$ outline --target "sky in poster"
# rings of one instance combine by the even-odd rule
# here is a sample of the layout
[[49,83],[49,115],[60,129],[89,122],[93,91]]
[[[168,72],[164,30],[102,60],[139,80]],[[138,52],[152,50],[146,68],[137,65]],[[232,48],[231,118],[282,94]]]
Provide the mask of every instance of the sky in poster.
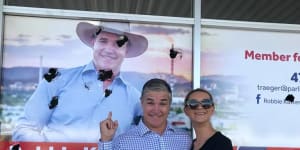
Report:
[[[46,67],[58,67],[67,68],[82,65],[88,62],[92,59],[92,53],[91,49],[82,43],[78,38],[75,31],[78,22],[88,20],[74,20],[64,19],[42,18],[31,17],[5,16],[5,24],[3,62],[3,67],[35,66],[36,67],[42,65]],[[137,24],[131,23],[130,28],[131,32],[133,32],[144,35],[149,40],[149,46],[146,52],[139,57],[127,59],[124,62],[122,70],[125,71],[134,71],[144,73],[171,73],[171,60],[169,56],[169,50],[173,44],[175,48],[182,52],[183,55],[181,59],[178,56],[174,61],[174,75],[184,76],[187,80],[191,81],[192,73],[192,28],[187,26],[154,25],[144,24]],[[95,24],[100,23],[97,21],[88,21]],[[41,57],[43,61],[41,62]]]

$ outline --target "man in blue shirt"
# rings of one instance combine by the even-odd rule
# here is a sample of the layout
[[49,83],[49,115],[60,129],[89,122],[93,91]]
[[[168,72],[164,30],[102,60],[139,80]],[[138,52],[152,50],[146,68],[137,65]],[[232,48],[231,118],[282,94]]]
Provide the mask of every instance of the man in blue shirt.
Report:
[[119,120],[113,121],[112,116],[115,115],[110,112],[106,120],[101,121],[100,126],[101,138],[98,145],[99,150],[118,150],[122,149],[139,150],[186,150],[190,149],[192,141],[191,136],[185,131],[178,129],[173,128],[170,124],[168,124],[167,118],[169,113],[170,107],[172,100],[172,93],[170,87],[166,81],[159,79],[151,79],[145,83],[142,91],[141,102],[143,110],[143,115],[142,119],[137,126],[132,128],[123,134],[120,135],[113,140],[114,135],[115,131],[119,128]]
[[53,69],[43,77],[47,80],[43,80],[25,105],[24,114],[18,121],[12,137],[13,141],[36,141],[59,142],[86,142],[97,143],[100,137],[99,128],[99,122],[105,119],[109,112],[113,112],[114,116],[113,119],[118,119],[119,127],[115,135],[122,133],[128,129],[135,117],[141,115],[141,107],[139,101],[140,92],[124,79],[120,70],[124,58],[129,58],[138,56],[144,53],[148,45],[148,41],[144,36],[133,34],[129,32],[129,24],[124,23],[104,22],[99,26],[84,22],[80,22],[77,26],[76,31],[80,40],[88,46],[93,49],[93,60],[86,65],[74,68],[57,70]]

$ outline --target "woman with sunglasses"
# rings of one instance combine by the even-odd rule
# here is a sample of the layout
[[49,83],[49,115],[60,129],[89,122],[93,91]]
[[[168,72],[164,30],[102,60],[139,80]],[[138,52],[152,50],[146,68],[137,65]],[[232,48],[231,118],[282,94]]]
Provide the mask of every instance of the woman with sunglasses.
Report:
[[192,126],[195,131],[196,137],[193,141],[192,147],[191,150],[233,150],[232,143],[230,139],[224,135],[219,131],[216,131],[213,127],[210,121],[211,118],[215,110],[215,108],[212,95],[207,91],[203,89],[198,88],[191,91],[186,95],[184,102],[185,106],[184,107],[184,111],[186,115],[190,118],[192,125]]

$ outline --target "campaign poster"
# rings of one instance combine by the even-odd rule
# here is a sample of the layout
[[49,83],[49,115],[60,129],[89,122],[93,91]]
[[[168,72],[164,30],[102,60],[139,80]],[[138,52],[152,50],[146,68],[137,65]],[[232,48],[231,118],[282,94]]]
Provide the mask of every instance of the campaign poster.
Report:
[[255,150],[270,149],[296,149],[300,148],[300,121],[297,119],[300,112],[300,72],[299,74],[300,54],[300,34],[296,32],[291,32],[268,30],[263,29],[259,30],[238,28],[204,27],[201,33],[202,44],[201,55],[201,65],[200,69],[201,77],[201,87],[205,88],[212,92],[214,96],[216,104],[216,112],[212,121],[215,127],[220,130],[232,140],[234,145],[243,149],[251,149]]
[[[18,16],[6,15],[4,18],[4,30],[2,56],[1,77],[1,85],[0,116],[1,128],[0,149],[6,149],[12,146],[15,142],[10,140],[17,121],[24,111],[24,106],[37,87],[38,83],[43,80],[43,75],[47,73],[50,68],[70,68],[87,64],[92,60],[92,49],[83,43],[76,34],[76,27],[79,22],[88,22],[94,24],[98,24],[102,21],[88,20],[62,19],[37,17]],[[139,90],[148,79],[155,78],[165,79],[171,86],[173,91],[173,101],[171,111],[168,119],[173,126],[187,130],[187,132],[191,132],[190,122],[183,112],[183,98],[187,92],[192,89],[192,26],[150,24],[144,23],[130,23],[130,32],[143,35],[148,39],[148,47],[145,53],[137,57],[125,59],[120,69],[124,74],[124,78],[130,82]],[[97,146],[97,140],[93,143],[82,143],[78,142],[74,143],[39,143],[38,147],[35,143],[24,143],[33,148],[49,149],[51,148],[66,149],[74,147],[83,147],[80,149],[95,149]],[[170,56],[171,51],[176,52],[176,56]]]

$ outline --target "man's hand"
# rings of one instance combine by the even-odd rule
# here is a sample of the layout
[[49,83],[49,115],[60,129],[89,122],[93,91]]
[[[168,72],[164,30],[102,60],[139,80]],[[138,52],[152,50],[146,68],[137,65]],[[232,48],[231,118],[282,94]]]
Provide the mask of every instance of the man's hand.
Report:
[[100,129],[101,137],[101,141],[111,141],[113,138],[116,131],[118,127],[118,122],[117,120],[113,121],[112,120],[112,112],[109,112],[108,115],[108,117],[104,120],[100,122]]

